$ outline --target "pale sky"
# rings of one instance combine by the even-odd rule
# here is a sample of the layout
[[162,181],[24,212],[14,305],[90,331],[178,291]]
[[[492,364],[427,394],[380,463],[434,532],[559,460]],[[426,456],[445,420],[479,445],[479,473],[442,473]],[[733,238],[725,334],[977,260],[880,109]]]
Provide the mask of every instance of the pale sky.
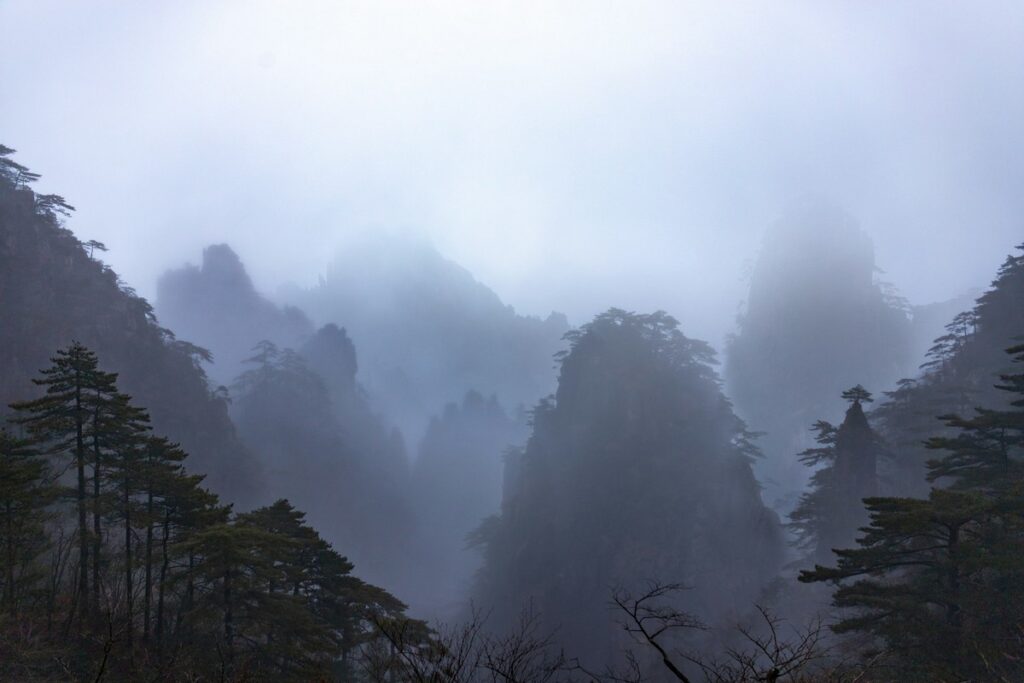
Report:
[[241,254],[260,288],[271,295],[282,282],[311,283],[346,236],[372,229],[405,230],[425,236],[524,314],[564,310],[576,324],[612,305],[640,310],[668,309],[690,334],[720,344],[744,295],[743,273],[767,228],[793,200],[810,194],[830,198],[855,216],[875,241],[878,264],[912,302],[924,303],[987,284],[1002,259],[1024,236],[1024,2],[452,2],[139,2],[0,0],[5,57],[0,62],[0,142],[18,150],[17,160],[43,175],[40,191],[61,193],[79,210],[69,225],[82,239],[99,239],[111,247],[107,259],[138,292],[152,297],[161,271],[197,259],[204,244],[227,241]]

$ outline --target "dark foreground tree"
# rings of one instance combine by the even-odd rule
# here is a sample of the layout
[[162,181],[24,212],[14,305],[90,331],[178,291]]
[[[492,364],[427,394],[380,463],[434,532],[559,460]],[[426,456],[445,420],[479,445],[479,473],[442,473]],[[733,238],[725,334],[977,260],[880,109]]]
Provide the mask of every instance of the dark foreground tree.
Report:
[[106,384],[106,375],[99,370],[96,355],[75,341],[66,349],[59,350],[51,360],[52,365],[41,372],[43,377],[33,380],[35,384],[45,388],[45,394],[38,399],[12,404],[12,408],[20,414],[17,421],[27,429],[35,444],[62,465],[62,460],[70,461],[75,473],[74,483],[68,492],[74,500],[77,519],[77,531],[76,542],[78,547],[77,580],[73,604],[82,623],[87,610],[97,604],[89,599],[90,530],[88,524],[88,491],[86,470],[89,458],[87,443],[90,415],[90,402],[96,392],[102,391]]
[[50,508],[57,494],[49,464],[27,442],[0,428],[0,580],[2,587],[0,594],[0,610],[12,619],[17,619],[19,610],[35,608],[33,591],[44,577],[45,565],[39,559],[50,547],[47,524],[51,516]]
[[[1022,440],[1024,433],[1024,374],[1003,375],[1000,388],[1011,393],[1011,410],[977,410],[973,418],[947,416],[945,420],[958,434],[931,440],[929,446],[946,454],[929,462],[930,479],[947,487],[933,489],[927,499],[895,498],[870,498],[865,501],[872,520],[854,549],[838,550],[837,567],[818,567],[801,575],[801,581],[835,581],[834,604],[850,610],[834,627],[837,632],[864,632],[876,637],[897,680],[1018,680],[1024,673],[1019,655],[1024,617],[1024,480],[1021,476]],[[1013,347],[1017,362],[1024,360],[1024,347]]]
[[819,446],[800,453],[800,460],[808,466],[817,468],[811,478],[810,490],[802,496],[790,518],[799,538],[798,546],[819,563],[830,562],[833,548],[847,547],[855,541],[857,530],[869,520],[861,500],[878,495],[877,461],[881,448],[880,440],[869,424],[862,404],[872,401],[871,394],[858,385],[841,395],[851,403],[839,428],[825,421],[818,421],[813,428]]
[[[383,638],[374,623],[378,619],[405,620],[405,606],[388,592],[352,576],[353,565],[330,546],[286,500],[238,516],[202,486],[203,477],[185,472],[186,453],[176,444],[150,433],[147,414],[116,388],[116,375],[99,372],[96,356],[79,344],[58,353],[41,382],[47,391],[42,398],[17,404],[25,440],[0,429],[0,679],[7,680],[270,680],[353,680],[361,656]],[[89,511],[98,509],[102,525],[88,525]],[[57,497],[59,482],[72,494],[64,500]],[[91,619],[81,619],[85,608],[92,607]]]

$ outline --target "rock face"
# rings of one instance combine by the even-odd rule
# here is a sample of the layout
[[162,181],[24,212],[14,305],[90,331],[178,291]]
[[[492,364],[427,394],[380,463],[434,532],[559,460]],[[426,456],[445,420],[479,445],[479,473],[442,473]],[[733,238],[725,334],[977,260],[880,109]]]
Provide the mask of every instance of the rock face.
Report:
[[533,430],[525,449],[509,456],[502,512],[482,525],[474,536],[486,553],[476,601],[484,610],[493,608],[498,622],[514,623],[520,609],[534,608],[572,654],[600,662],[618,650],[620,632],[607,608],[612,586],[633,590],[650,580],[691,585],[683,606],[709,622],[750,609],[781,564],[783,545],[778,517],[763,505],[749,462],[754,452],[744,429],[719,388],[710,347],[679,333],[676,321],[664,314],[636,315],[612,309],[570,336],[571,350],[562,358],[557,394],[534,411]]
[[290,288],[281,295],[321,324],[332,322],[345,326],[360,352],[360,377],[379,410],[399,426],[410,443],[417,443],[440,404],[459,401],[472,389],[486,396],[493,394],[509,409],[531,405],[554,389],[553,354],[563,347],[562,336],[569,328],[564,316],[554,313],[544,319],[519,315],[462,267],[444,258],[432,246],[411,240],[374,235],[342,248],[317,286],[307,289]]
[[736,334],[727,346],[726,385],[739,413],[754,430],[767,433],[761,443],[766,456],[757,469],[768,499],[785,513],[791,510],[807,475],[796,455],[811,445],[808,426],[821,416],[843,411],[839,392],[858,383],[877,393],[890,387],[913,366],[911,324],[904,304],[877,280],[872,242],[848,214],[811,202],[794,210],[768,231],[751,280],[749,297]]
[[509,449],[524,444],[528,431],[525,414],[509,416],[494,396],[486,398],[477,392],[469,391],[460,403],[448,403],[440,414],[432,418],[420,443],[413,471],[411,498],[418,530],[416,547],[418,588],[409,593],[421,597],[420,611],[441,621],[453,621],[461,617],[475,575],[481,564],[479,552],[467,546],[467,537],[485,518],[498,512],[501,499],[503,457]]
[[214,356],[210,372],[217,382],[228,386],[244,369],[244,360],[251,356],[254,345],[259,341],[268,340],[282,347],[297,348],[313,331],[313,325],[301,311],[292,307],[278,307],[258,293],[237,254],[226,244],[208,246],[203,252],[202,266],[198,267],[190,265],[167,273],[159,280],[156,308],[161,320],[181,335],[210,350]]
[[278,347],[266,341],[260,343],[253,360],[232,387],[232,412],[242,439],[259,459],[278,494],[303,507],[327,539],[360,566],[365,576],[404,589],[403,579],[408,573],[408,549],[413,528],[408,502],[409,467],[401,437],[386,427],[370,410],[363,391],[355,380],[356,350],[344,330],[330,324],[315,333],[299,351]]
[[0,405],[3,412],[10,401],[36,396],[37,389],[31,381],[55,351],[77,340],[96,352],[104,369],[119,373],[119,386],[150,411],[156,432],[179,442],[190,453],[189,468],[207,474],[210,487],[242,508],[262,500],[262,476],[256,462],[238,440],[223,398],[210,390],[197,349],[159,325],[149,304],[120,282],[116,273],[98,259],[102,252],[84,244],[62,225],[51,199],[37,195],[28,187],[0,174]]

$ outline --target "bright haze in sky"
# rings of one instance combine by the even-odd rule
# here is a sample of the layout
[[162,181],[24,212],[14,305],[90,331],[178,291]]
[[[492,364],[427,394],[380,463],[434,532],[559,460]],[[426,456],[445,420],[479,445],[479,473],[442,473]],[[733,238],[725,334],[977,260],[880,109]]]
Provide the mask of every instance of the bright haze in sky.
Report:
[[17,160],[43,174],[40,191],[60,193],[79,209],[69,225],[81,238],[105,241],[108,261],[138,292],[151,297],[161,271],[198,258],[202,245],[226,240],[239,252],[262,290],[272,295],[282,282],[313,283],[339,245],[366,230],[406,231],[426,238],[523,313],[567,312],[574,324],[611,305],[640,310],[666,309],[682,321],[685,332],[720,344],[745,294],[744,275],[768,226],[796,199],[822,196],[854,214],[875,242],[878,265],[914,304],[944,299],[987,284],[1002,259],[1024,234],[1024,3],[685,2],[178,2],[148,3],[5,0],[0,7],[6,54],[0,65],[0,142],[18,150]]

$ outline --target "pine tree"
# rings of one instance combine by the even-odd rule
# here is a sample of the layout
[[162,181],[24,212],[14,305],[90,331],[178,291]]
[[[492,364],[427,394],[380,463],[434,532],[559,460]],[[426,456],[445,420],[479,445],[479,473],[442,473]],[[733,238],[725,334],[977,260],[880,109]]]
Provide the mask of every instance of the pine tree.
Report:
[[[232,506],[221,504],[217,496],[202,487],[203,476],[182,474],[168,479],[163,494],[163,516],[161,522],[161,564],[157,580],[157,600],[154,630],[157,654],[162,657],[168,638],[168,598],[173,587],[182,582],[184,586],[178,598],[173,631],[175,643],[186,647],[192,645],[194,633],[192,619],[197,609],[196,590],[197,569],[199,558],[196,544],[191,541],[196,535],[206,529],[227,523]],[[176,561],[183,566],[172,566],[172,559]]]
[[[182,463],[187,455],[179,446],[163,437],[150,436],[146,441],[144,458],[141,469],[142,492],[144,496],[144,509],[143,522],[145,526],[143,606],[143,642],[149,642],[151,626],[156,539],[156,530],[163,520],[169,524],[173,493],[179,483],[190,480],[183,470]],[[163,565],[169,562],[166,543],[170,541],[165,534],[164,543],[161,548]],[[165,567],[160,578],[167,578]]]
[[[404,605],[388,592],[352,576],[353,564],[334,550],[287,500],[237,516],[203,485],[203,477],[185,472],[186,453],[175,443],[152,434],[148,414],[117,388],[117,375],[99,370],[97,357],[79,343],[59,352],[38,383],[47,389],[41,398],[14,404],[28,439],[0,429],[0,612],[30,626],[45,611],[47,625],[62,615],[69,630],[76,620],[84,633],[87,616],[98,617],[101,597],[113,599],[103,628],[74,641],[41,643],[30,629],[3,632],[24,640],[2,652],[16,655],[10,663],[0,658],[0,676],[34,674],[40,665],[31,658],[60,662],[60,673],[44,664],[47,674],[91,679],[109,674],[130,678],[152,671],[161,680],[186,680],[250,674],[273,680],[352,679],[356,652],[381,637],[375,625],[384,620],[411,624],[425,643],[429,633],[424,624],[406,619]],[[279,362],[294,374],[301,369],[301,359],[285,350]],[[75,578],[64,580],[63,565],[76,549]],[[75,474],[70,492],[56,485],[62,469]],[[53,505],[61,493],[71,493],[72,506]],[[107,581],[107,564],[122,571]],[[69,527],[75,531],[66,542],[62,530]]]
[[219,524],[199,532],[185,544],[201,558],[193,571],[207,588],[206,602],[221,615],[222,632],[220,638],[229,672],[239,667],[269,671],[312,674],[322,670],[324,663],[317,658],[331,651],[325,631],[303,604],[303,600],[288,587],[288,578],[294,578],[297,568],[288,557],[296,550],[296,543],[286,536],[261,527],[247,514],[232,523]]
[[124,619],[127,626],[125,639],[130,653],[132,647],[134,630],[134,514],[137,505],[136,496],[144,491],[145,477],[145,460],[148,447],[149,417],[145,411],[131,405],[130,398],[123,394],[115,394],[109,405],[111,427],[106,445],[109,450],[109,472],[114,498],[112,516],[120,522],[123,530],[122,563],[124,582]]
[[92,458],[92,568],[92,589],[93,603],[91,609],[95,620],[100,610],[103,540],[103,520],[108,508],[104,487],[106,460],[121,428],[122,417],[117,406],[119,399],[116,383],[117,375],[97,370],[93,372],[85,403],[89,414],[86,435]]
[[256,528],[269,533],[268,542],[261,547],[267,562],[275,571],[269,571],[263,607],[269,613],[267,618],[259,619],[264,643],[259,655],[267,661],[269,667],[289,676],[308,675],[324,671],[336,653],[337,644],[326,622],[317,618],[309,608],[315,603],[319,587],[314,581],[314,561],[326,545],[313,528],[304,523],[305,513],[297,510],[286,500],[281,499],[271,505],[240,516],[238,525]]
[[880,439],[871,428],[862,406],[873,400],[869,391],[858,385],[841,393],[850,404],[843,422],[838,428],[825,421],[818,421],[813,428],[819,447],[806,450],[800,454],[800,460],[809,467],[818,467],[811,478],[811,490],[803,495],[790,518],[799,538],[798,546],[808,551],[817,562],[829,562],[832,548],[844,547],[854,542],[857,529],[868,521],[862,500],[878,494],[877,462],[880,449]]
[[88,404],[90,392],[97,386],[98,366],[96,355],[77,342],[73,342],[67,349],[58,351],[50,367],[42,371],[43,379],[33,379],[33,383],[45,388],[45,395],[34,400],[15,403],[10,407],[22,414],[17,421],[26,426],[32,437],[47,454],[71,459],[77,476],[73,494],[77,511],[78,572],[75,601],[81,621],[91,604],[89,597],[89,567],[90,533],[87,524],[87,484],[86,473],[87,451],[86,436],[89,420]]
[[46,523],[50,516],[49,507],[56,497],[57,490],[52,481],[53,476],[47,462],[33,449],[28,441],[18,438],[0,428],[0,577],[3,587],[0,597],[0,610],[6,611],[12,618],[17,618],[19,607],[29,590],[35,586],[41,575],[38,559],[48,548],[49,541],[46,531]]
[[240,516],[239,524],[255,526],[288,542],[267,546],[274,554],[270,559],[279,570],[267,591],[276,612],[276,619],[267,620],[266,655],[275,660],[273,668],[287,675],[307,675],[322,670],[336,658],[334,669],[343,677],[350,673],[350,662],[357,648],[366,642],[372,633],[366,631],[365,625],[377,619],[401,619],[406,606],[385,590],[366,583],[351,575],[353,564],[335,551],[305,520],[305,514],[297,510],[286,500],[278,500],[274,504]]
[[[933,488],[927,500],[907,498],[870,498],[865,501],[872,519],[855,549],[837,550],[838,564],[830,569],[819,565],[801,574],[800,581],[830,581],[839,584],[834,594],[835,606],[854,609],[834,627],[837,632],[864,631],[883,640],[900,680],[1011,680],[1024,675],[1018,656],[1024,613],[1024,564],[1024,471],[1021,466],[1024,425],[1024,373],[1003,375],[999,388],[1012,394],[1011,410],[977,409],[974,417],[945,416],[946,423],[957,431],[956,436],[932,438],[928,446],[946,454],[929,462],[929,479],[947,488]],[[1017,362],[1024,361],[1024,346],[1009,349]]]
[[838,562],[834,569],[817,565],[814,570],[802,572],[799,580],[838,582],[832,601],[838,607],[852,610],[832,628],[838,633],[867,632],[883,641],[897,680],[970,680],[979,673],[977,658],[967,651],[973,639],[964,633],[966,605],[985,600],[971,591],[986,569],[978,560],[984,550],[975,539],[975,531],[987,520],[992,511],[989,503],[977,494],[934,489],[927,500],[904,498],[872,498],[865,501],[872,520],[854,549],[837,550]]
[[[1005,394],[992,387],[990,377],[1007,372],[1004,350],[1024,331],[1024,308],[1020,305],[1024,292],[1024,254],[1011,254],[1006,259],[989,289],[980,297],[972,310],[957,315],[946,327],[946,334],[937,339],[921,376],[902,381],[896,390],[887,394],[888,400],[872,415],[895,456],[884,463],[888,489],[895,495],[927,496],[927,462],[933,455],[923,446],[927,439],[934,436],[956,437],[956,426],[936,426],[936,416],[969,414],[973,406],[984,405],[995,410],[1004,409]],[[1016,248],[1024,250],[1024,243]]]
[[[974,416],[966,418],[954,414],[941,416],[941,420],[956,431],[955,435],[935,437],[928,441],[927,448],[948,452],[945,456],[930,463],[929,481],[951,481],[954,489],[979,490],[991,495],[998,495],[1015,486],[1024,479],[1024,462],[1020,458],[1019,450],[1024,443],[1024,391],[1024,374],[1006,374],[999,376],[1002,382],[995,387],[1014,395],[1009,410],[976,407]],[[1024,345],[1007,348],[1007,353],[1015,355],[1015,362],[1024,362]]]

